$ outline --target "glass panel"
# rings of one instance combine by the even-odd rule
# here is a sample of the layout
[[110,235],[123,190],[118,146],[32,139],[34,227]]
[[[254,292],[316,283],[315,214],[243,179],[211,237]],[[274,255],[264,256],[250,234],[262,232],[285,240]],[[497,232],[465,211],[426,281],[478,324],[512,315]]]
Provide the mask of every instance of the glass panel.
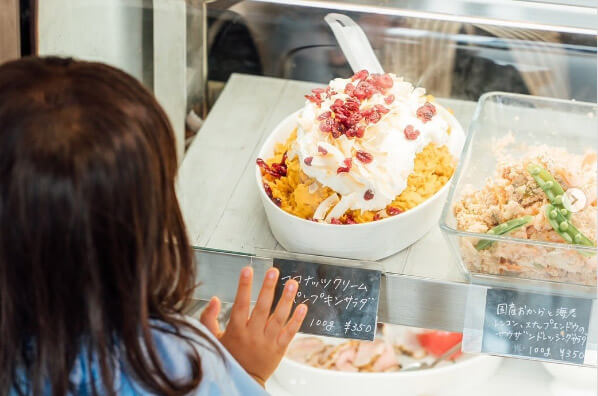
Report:
[[[596,35],[591,31],[578,28],[556,29],[547,19],[520,20],[506,19],[504,12],[492,13],[492,3],[484,7],[474,2],[455,2],[449,18],[443,13],[448,4],[439,5],[423,2],[417,7],[410,2],[292,2],[284,4],[271,1],[218,2],[208,4],[209,79],[212,105],[227,82],[228,90],[214,107],[204,136],[198,137],[196,152],[189,156],[188,169],[182,168],[183,175],[194,175],[196,156],[204,156],[203,163],[215,157],[207,148],[235,140],[235,154],[223,150],[218,158],[230,158],[227,163],[215,162],[207,165],[205,176],[225,181],[212,184],[213,190],[231,194],[228,203],[222,202],[206,207],[198,202],[198,195],[186,187],[182,205],[195,216],[190,229],[197,234],[197,246],[251,253],[257,248],[280,249],[284,246],[302,249],[282,237],[280,227],[301,227],[292,221],[284,226],[273,226],[272,218],[264,219],[255,190],[262,189],[260,180],[255,187],[252,163],[261,155],[272,156],[274,144],[284,141],[293,128],[293,113],[304,105],[304,95],[334,78],[352,76],[352,71],[324,17],[331,12],[344,12],[362,27],[385,71],[393,72],[438,98],[438,103],[450,109],[466,132],[478,100],[486,92],[499,91],[591,102],[596,101]],[[439,229],[431,226],[431,231],[409,248],[384,260],[387,271],[464,281],[466,277],[452,257]],[[554,15],[556,8],[552,5],[526,3],[517,8],[520,16],[534,7]],[[269,140],[270,150],[260,148],[281,121],[284,131],[279,140]],[[572,21],[581,21],[588,10],[583,8],[562,11],[573,13]],[[346,254],[359,259],[380,258],[382,254],[361,257],[347,246]],[[398,250],[410,237],[401,234],[392,243]],[[257,211],[259,218],[247,222],[243,216]],[[339,239],[331,234],[319,240],[332,241]],[[253,76],[267,76],[277,79],[261,79]]]
[[[465,19],[448,20],[441,15],[441,4],[449,5],[454,2],[438,2],[437,14],[411,16],[406,9],[388,7],[388,2],[383,2],[387,7],[379,9],[375,13],[351,11],[346,13],[362,26],[386,71],[395,73],[439,96],[477,100],[482,93],[495,90],[589,101],[596,101],[596,37],[592,30],[578,33],[554,31],[548,24],[541,30],[527,26],[502,26],[499,20],[480,19],[473,23]],[[340,11],[336,9],[244,1],[223,11],[218,6],[219,2],[209,5],[210,19],[209,37],[219,37],[218,41],[211,42],[211,76],[222,81],[233,71],[324,83],[335,77],[351,75],[351,71],[337,45],[333,35],[323,19],[327,13]],[[236,31],[244,31],[248,33],[241,42],[236,41],[236,57],[242,57],[249,62],[234,70],[229,69],[240,63],[218,53],[227,53],[226,39],[233,40]],[[229,30],[220,25],[223,18],[234,20],[235,28]],[[412,2],[431,8],[426,2]],[[413,5],[397,2],[397,7]],[[461,9],[455,5],[455,13]]]

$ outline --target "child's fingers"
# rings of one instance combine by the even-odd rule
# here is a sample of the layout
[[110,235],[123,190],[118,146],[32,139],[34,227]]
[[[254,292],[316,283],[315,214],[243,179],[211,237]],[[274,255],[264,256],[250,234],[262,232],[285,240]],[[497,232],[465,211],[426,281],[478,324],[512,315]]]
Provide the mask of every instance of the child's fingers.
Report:
[[262,287],[250,318],[248,325],[251,331],[263,332],[267,320],[270,314],[276,285],[279,273],[278,269],[272,268],[266,272]]
[[276,337],[280,330],[287,322],[298,288],[298,283],[293,280],[288,280],[286,284],[280,299],[275,310],[268,321],[266,329],[266,335],[272,337]]
[[218,316],[220,312],[221,306],[220,300],[216,297],[212,297],[212,298],[202,313],[200,317],[200,321],[203,325],[207,327],[209,331],[217,337],[220,337],[221,332],[218,321]]
[[287,349],[286,348],[299,330],[302,324],[307,312],[307,306],[304,304],[299,304],[295,310],[291,318],[283,329],[278,337],[278,345],[283,348]]
[[244,327],[247,323],[249,315],[251,295],[253,275],[253,269],[250,267],[245,267],[241,270],[241,274],[239,280],[237,292],[234,303],[231,309],[230,323],[234,326]]

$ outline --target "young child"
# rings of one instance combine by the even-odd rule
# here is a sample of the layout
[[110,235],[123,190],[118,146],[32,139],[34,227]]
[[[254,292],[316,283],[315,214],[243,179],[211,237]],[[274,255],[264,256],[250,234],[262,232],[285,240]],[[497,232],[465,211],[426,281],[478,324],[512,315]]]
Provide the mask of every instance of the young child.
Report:
[[216,321],[221,303],[214,297],[202,316],[203,325],[181,315],[196,284],[194,263],[174,187],[177,165],[173,132],[165,114],[151,94],[133,78],[107,65],[54,58],[28,58],[0,65],[0,395],[133,394],[234,396],[262,395],[264,382],[272,374],[305,316],[307,308],[302,305],[290,313],[297,286],[296,282],[288,282],[283,296],[271,314],[277,269],[268,270],[256,306],[250,314],[252,269],[243,268],[229,326],[221,332]]

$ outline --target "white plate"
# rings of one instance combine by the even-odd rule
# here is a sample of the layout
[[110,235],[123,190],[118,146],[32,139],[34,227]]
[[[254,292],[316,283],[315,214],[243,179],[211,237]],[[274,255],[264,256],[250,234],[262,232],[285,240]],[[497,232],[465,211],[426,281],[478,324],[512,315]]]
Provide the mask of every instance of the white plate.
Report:
[[[430,230],[438,222],[449,188],[450,180],[434,195],[418,206],[399,215],[373,222],[353,225],[333,225],[305,220],[287,213],[274,204],[264,191],[260,168],[256,166],[256,181],[272,233],[280,244],[287,250],[294,252],[363,260],[377,260],[387,257],[404,249],[414,243]],[[258,158],[272,158],[276,144],[285,142],[297,125],[298,110],[284,119],[274,130],[262,146]],[[459,158],[463,147],[465,136],[463,129],[453,115],[437,104],[438,113],[450,124],[451,128],[448,145],[449,150],[454,157]]]
[[358,373],[344,372],[315,368],[284,357],[274,376],[277,384],[292,396],[328,396],[332,395],[353,396],[373,395],[372,390],[377,395],[440,396],[456,395],[470,388],[476,387],[486,382],[496,372],[503,358],[483,355],[463,355],[454,363],[446,363],[442,366],[431,369],[417,371],[380,373]]

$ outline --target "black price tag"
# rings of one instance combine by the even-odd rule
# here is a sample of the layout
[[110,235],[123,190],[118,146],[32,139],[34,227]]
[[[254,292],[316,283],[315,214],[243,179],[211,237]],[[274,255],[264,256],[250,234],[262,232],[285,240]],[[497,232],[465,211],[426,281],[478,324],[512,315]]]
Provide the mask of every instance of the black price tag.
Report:
[[592,300],[588,299],[541,294],[491,288],[487,290],[482,346],[482,352],[580,364],[584,362],[592,304]]
[[284,259],[274,259],[274,266],[280,270],[280,276],[275,295],[276,301],[280,298],[285,283],[290,279],[296,280],[299,286],[294,305],[305,303],[308,307],[308,312],[300,331],[306,333],[336,337],[369,340],[373,340],[375,335],[381,275],[380,271],[350,267],[343,267],[339,266]]

